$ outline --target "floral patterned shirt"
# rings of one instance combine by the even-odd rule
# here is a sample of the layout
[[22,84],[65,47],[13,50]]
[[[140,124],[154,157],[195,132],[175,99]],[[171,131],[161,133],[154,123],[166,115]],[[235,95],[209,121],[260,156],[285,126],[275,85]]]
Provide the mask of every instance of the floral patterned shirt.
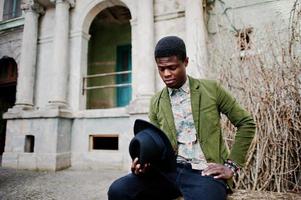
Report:
[[178,143],[178,153],[177,162],[187,162],[191,163],[193,169],[197,169],[202,170],[207,167],[207,162],[204,155],[198,140],[196,131],[193,119],[191,103],[190,94],[189,82],[187,77],[186,83],[182,87],[178,89],[174,89],[168,88],[172,109],[176,130],[177,139]]

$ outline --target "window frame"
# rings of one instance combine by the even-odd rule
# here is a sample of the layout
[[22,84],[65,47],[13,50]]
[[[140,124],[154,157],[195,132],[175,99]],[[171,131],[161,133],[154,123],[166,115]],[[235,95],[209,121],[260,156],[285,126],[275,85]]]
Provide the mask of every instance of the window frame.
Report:
[[[106,109],[126,107],[132,99],[132,50],[131,52],[132,47],[131,44],[126,44],[122,45],[116,45],[116,55],[115,72],[100,73],[96,74],[91,74],[83,76],[82,91],[82,95],[88,95],[87,90],[95,90],[100,89],[98,90],[109,88],[115,89],[116,93],[116,96],[114,100],[117,104],[111,107],[101,108],[91,108],[87,106],[87,100],[86,103],[86,110],[101,109]],[[100,85],[88,86],[89,79],[96,78],[105,78],[111,76],[115,76],[115,84],[104,84]],[[121,57],[124,52],[127,52],[127,67],[122,66],[122,59]],[[129,80],[125,83],[120,76],[127,76]]]
[[[2,20],[4,21],[13,19],[22,16],[22,12],[21,7],[22,0],[5,0],[3,4]],[[8,7],[8,3],[11,3],[12,6],[10,7]]]

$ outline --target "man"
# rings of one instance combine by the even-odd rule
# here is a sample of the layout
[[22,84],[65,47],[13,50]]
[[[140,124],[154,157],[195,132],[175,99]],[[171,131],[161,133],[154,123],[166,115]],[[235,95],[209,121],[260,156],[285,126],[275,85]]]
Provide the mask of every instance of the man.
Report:
[[[255,133],[255,124],[249,113],[244,110],[229,93],[220,86],[216,81],[208,80],[198,80],[186,75],[186,68],[188,64],[188,58],[186,55],[186,48],[183,40],[175,36],[169,36],[161,39],[157,44],[155,50],[155,58],[160,76],[166,87],[155,95],[151,100],[149,114],[149,118],[152,123],[164,131],[171,143],[177,156],[177,172],[163,175],[151,173],[151,164],[140,165],[137,157],[133,162],[131,168],[133,173],[114,182],[111,186],[109,192],[109,200],[124,199],[174,199],[181,195],[187,200],[202,199],[207,200],[226,199],[227,192],[232,186],[231,178],[235,175],[244,164],[246,154]],[[225,146],[220,125],[220,113],[224,113],[237,129],[235,138],[235,142],[229,155]],[[151,176],[147,176],[150,172]]]

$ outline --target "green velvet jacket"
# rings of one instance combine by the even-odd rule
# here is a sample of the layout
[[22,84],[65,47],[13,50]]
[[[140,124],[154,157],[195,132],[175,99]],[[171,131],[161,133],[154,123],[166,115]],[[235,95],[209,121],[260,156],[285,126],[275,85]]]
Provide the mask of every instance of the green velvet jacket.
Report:
[[[222,88],[220,84],[212,80],[196,79],[189,77],[191,96],[191,102],[193,118],[198,137],[201,147],[208,162],[222,163],[227,159],[231,159],[242,167],[245,162],[245,157],[255,133],[255,124],[250,114],[244,109],[238,103],[226,90]],[[149,114],[149,118],[152,123],[163,130],[167,135],[176,153],[177,148],[176,131],[170,100],[167,87],[153,96],[151,100]],[[237,127],[237,131],[235,137],[235,142],[230,152],[226,148],[223,137],[220,123],[221,113],[225,114],[235,127]]]

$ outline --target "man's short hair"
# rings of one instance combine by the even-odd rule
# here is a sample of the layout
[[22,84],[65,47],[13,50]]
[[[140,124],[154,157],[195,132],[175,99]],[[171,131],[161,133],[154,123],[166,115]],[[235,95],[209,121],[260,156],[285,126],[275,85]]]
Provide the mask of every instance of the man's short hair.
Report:
[[155,53],[155,59],[164,57],[177,56],[178,59],[182,61],[184,61],[186,58],[186,49],[184,41],[180,38],[176,36],[166,36],[168,37],[164,37],[159,40],[156,45],[154,55]]

